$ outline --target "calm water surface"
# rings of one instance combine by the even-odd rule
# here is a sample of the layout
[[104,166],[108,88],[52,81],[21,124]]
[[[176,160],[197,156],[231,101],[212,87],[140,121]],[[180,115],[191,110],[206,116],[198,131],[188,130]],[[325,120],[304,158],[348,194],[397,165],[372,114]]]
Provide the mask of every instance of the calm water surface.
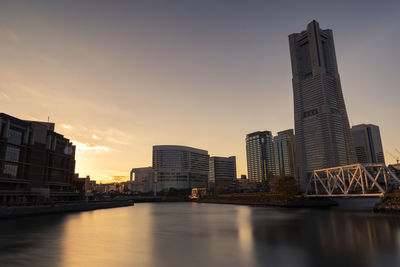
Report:
[[143,203],[130,207],[65,214],[0,220],[0,266],[136,266],[140,267],[187,266],[343,266],[400,266],[400,216],[382,215],[360,212],[267,208],[227,205],[186,203]]

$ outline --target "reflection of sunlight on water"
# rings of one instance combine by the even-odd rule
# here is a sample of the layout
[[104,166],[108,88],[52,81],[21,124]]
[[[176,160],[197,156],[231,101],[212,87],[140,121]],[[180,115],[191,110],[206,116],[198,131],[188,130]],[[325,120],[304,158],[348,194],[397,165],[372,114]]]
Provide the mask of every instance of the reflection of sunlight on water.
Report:
[[240,249],[243,259],[247,266],[252,265],[254,257],[253,254],[253,242],[254,242],[253,238],[251,221],[251,208],[244,206],[238,206],[237,221],[238,228],[239,234],[239,245]]
[[151,228],[152,223],[151,208],[141,209],[137,206],[130,208],[124,208],[104,210],[98,210],[94,212],[84,212],[71,216],[65,225],[64,232],[63,249],[61,262],[60,266],[127,266],[133,258],[137,266],[151,266],[152,262],[151,256]]

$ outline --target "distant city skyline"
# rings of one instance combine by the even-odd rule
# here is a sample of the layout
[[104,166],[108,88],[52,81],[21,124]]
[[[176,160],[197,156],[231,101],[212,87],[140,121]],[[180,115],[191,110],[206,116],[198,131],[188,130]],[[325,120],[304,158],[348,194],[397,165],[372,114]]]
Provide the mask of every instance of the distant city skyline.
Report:
[[[111,7],[106,1],[65,1],[63,5],[49,1],[1,1],[0,6],[0,111],[25,120],[49,121],[56,123],[56,131],[64,135],[76,144],[76,171],[82,176],[90,175],[93,180],[129,180],[129,171],[136,166],[152,166],[152,146],[161,144],[182,145],[206,149],[210,155],[236,156],[237,175],[247,174],[245,135],[257,131],[272,130],[274,135],[280,130],[293,128],[293,102],[288,35],[303,30],[305,25],[315,18],[322,29],[333,29],[337,60],[350,126],[362,123],[379,125],[384,151],[396,154],[400,146],[398,118],[400,93],[398,79],[400,56],[398,50],[400,22],[398,18],[400,3],[395,1],[376,2],[372,1],[333,2],[311,1],[304,3],[288,1],[278,3],[265,1],[244,2],[238,1],[179,1],[119,2]],[[385,155],[386,163],[395,163],[394,159]]]

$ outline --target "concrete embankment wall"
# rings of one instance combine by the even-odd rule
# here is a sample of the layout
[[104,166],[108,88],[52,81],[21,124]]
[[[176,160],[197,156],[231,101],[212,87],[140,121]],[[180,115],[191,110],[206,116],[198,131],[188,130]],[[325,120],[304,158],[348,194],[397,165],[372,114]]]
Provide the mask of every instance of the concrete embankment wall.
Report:
[[297,197],[292,199],[288,199],[284,197],[277,195],[264,194],[260,193],[261,194],[243,194],[223,195],[219,197],[215,197],[203,198],[196,201],[202,203],[227,204],[245,205],[258,206],[276,206],[280,207],[301,208],[305,207],[310,208],[322,208],[329,207],[337,205],[336,202],[326,198],[318,199],[314,198],[312,199],[301,197]]
[[65,203],[60,203],[43,205],[25,206],[0,207],[0,218],[14,217],[25,216],[46,214],[67,212],[84,211],[100,209],[113,208],[118,207],[131,206],[135,204],[130,201],[111,201],[109,202],[87,202]]

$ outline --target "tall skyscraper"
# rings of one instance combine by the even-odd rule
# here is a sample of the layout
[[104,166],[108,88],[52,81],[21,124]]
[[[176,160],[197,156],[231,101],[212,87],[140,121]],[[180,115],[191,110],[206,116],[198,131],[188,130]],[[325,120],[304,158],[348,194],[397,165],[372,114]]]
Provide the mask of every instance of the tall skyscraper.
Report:
[[379,127],[375,125],[369,124],[359,124],[361,125],[356,125],[351,128],[351,131],[358,163],[380,163],[385,164],[383,149],[381,139]]
[[256,182],[262,182],[267,184],[270,178],[274,176],[275,169],[273,149],[273,144],[272,135],[270,131],[257,132],[251,133],[246,136],[246,151],[247,157],[248,177],[249,181]]
[[275,172],[274,174],[277,176],[288,176],[295,177],[295,161],[294,136],[293,129],[289,129],[284,131],[278,132],[276,136],[274,136],[273,141],[274,152]]
[[307,27],[305,31],[289,35],[289,40],[293,80],[295,134],[296,156],[296,172],[300,179],[302,188],[306,185],[308,172],[317,169],[350,164],[356,161],[352,139],[337,66],[332,30],[322,30],[314,19]]

